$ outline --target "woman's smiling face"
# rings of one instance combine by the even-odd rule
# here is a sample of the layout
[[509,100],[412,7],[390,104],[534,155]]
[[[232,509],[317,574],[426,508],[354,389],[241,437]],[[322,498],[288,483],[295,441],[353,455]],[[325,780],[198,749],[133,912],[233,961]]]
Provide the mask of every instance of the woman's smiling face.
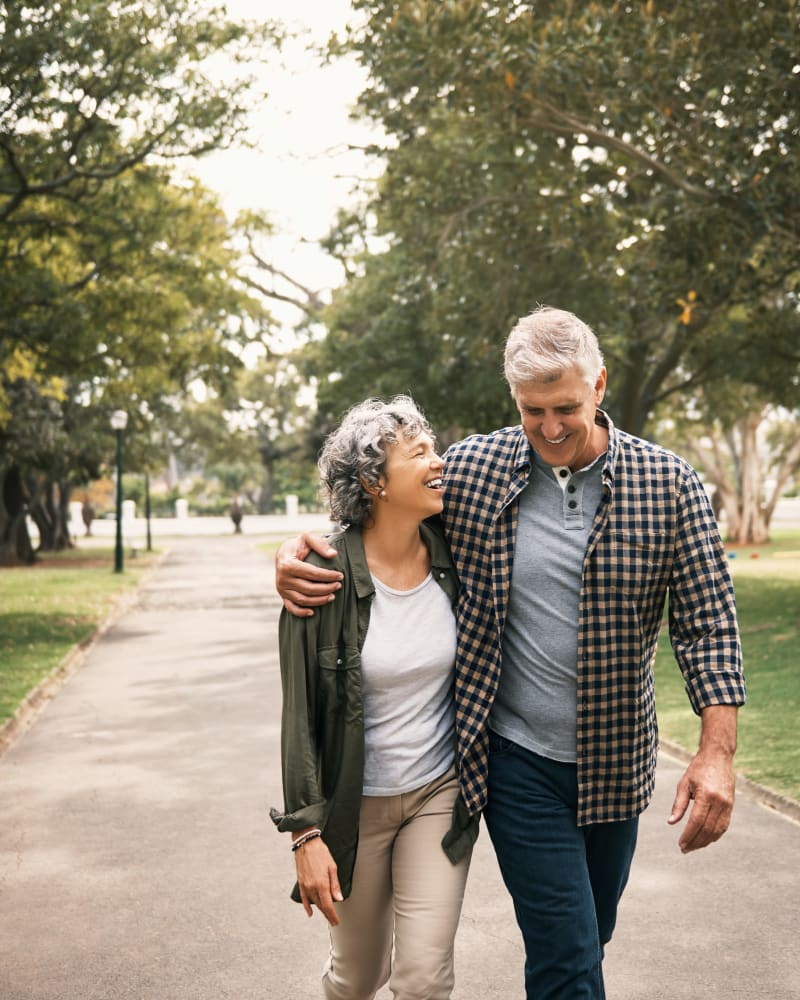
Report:
[[387,502],[399,510],[403,509],[418,516],[422,519],[443,511],[443,494],[442,479],[443,461],[436,452],[433,439],[425,432],[411,438],[400,437],[398,441],[387,448],[384,488]]

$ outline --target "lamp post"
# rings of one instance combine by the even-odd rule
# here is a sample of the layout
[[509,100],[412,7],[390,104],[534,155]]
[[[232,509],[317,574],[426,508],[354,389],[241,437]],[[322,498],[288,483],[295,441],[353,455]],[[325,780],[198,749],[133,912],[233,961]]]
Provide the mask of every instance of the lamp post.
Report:
[[152,550],[151,519],[151,507],[149,481],[149,471],[145,470],[145,505],[146,527],[146,547],[148,552]]
[[111,426],[116,435],[116,538],[114,571],[118,573],[123,572],[122,510],[122,469],[123,447],[123,433],[127,425],[128,417],[126,412],[121,410],[115,410],[111,417]]

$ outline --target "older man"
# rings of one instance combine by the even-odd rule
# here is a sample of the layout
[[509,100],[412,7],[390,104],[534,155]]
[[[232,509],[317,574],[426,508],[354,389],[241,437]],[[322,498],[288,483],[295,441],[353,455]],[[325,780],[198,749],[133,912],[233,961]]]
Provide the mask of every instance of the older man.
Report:
[[[703,720],[699,749],[680,781],[669,822],[678,823],[695,800],[678,845],[687,853],[717,840],[728,827],[733,805],[737,710],[745,694],[732,585],[722,544],[706,493],[691,466],[671,452],[618,430],[600,407],[606,387],[606,370],[594,332],[572,313],[543,307],[518,322],[505,345],[505,372],[522,424],[467,438],[446,453],[444,524],[462,586],[458,615],[457,726],[461,795],[469,813],[483,812],[526,946],[525,979],[528,1000],[603,999],[602,948],[610,940],[635,846],[638,818],[652,796],[657,748],[652,666],[667,594],[670,638],[693,708]],[[306,567],[297,559],[309,544],[326,554],[319,539],[287,544],[278,560],[278,590],[297,613],[330,599],[336,574]]]

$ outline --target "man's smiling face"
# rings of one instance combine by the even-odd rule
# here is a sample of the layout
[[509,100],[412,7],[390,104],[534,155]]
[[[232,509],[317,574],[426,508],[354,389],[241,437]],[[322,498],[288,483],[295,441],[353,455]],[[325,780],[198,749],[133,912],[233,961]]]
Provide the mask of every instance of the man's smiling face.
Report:
[[603,398],[606,382],[606,369],[602,369],[593,388],[588,384],[582,372],[575,367],[553,382],[527,382],[517,389],[515,401],[519,410],[523,428],[530,443],[542,459],[551,466],[568,466],[573,472],[588,465],[606,449],[606,436],[603,430],[595,424],[595,411]]

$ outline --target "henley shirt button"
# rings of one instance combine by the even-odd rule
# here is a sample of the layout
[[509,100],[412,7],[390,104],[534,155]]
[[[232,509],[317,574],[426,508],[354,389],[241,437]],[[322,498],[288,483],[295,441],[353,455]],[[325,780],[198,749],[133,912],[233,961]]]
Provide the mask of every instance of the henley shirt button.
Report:
[[577,501],[573,500],[572,500],[568,502],[568,507],[573,510],[577,507]]
[[576,492],[576,488],[573,484],[569,484],[566,490],[570,493],[574,493]]
[[565,468],[563,468],[559,470],[559,475],[561,478],[565,478],[569,476],[569,470]]

